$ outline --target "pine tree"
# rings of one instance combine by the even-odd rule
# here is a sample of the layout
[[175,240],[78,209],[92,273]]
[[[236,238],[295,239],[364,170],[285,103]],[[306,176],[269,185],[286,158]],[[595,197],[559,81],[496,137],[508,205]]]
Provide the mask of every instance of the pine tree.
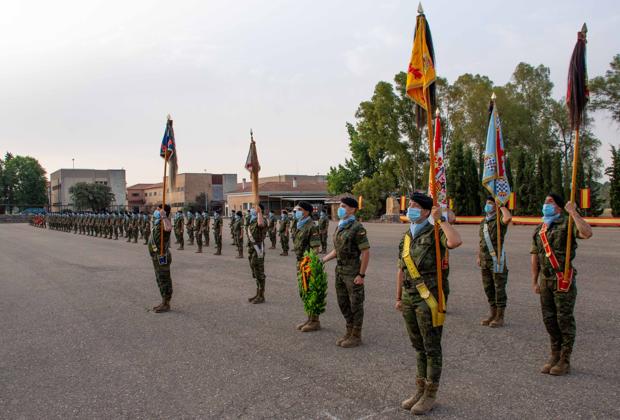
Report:
[[620,217],[620,149],[616,149],[613,145],[611,147],[612,162],[610,167],[606,168],[605,174],[610,178],[610,205],[613,217]]
[[481,180],[478,174],[478,166],[475,158],[474,157],[473,149],[468,145],[465,150],[464,159],[466,166],[466,198],[467,202],[466,211],[466,215],[479,215],[481,212],[481,208],[480,204],[482,191]]
[[515,191],[516,197],[516,204],[515,215],[523,215],[525,214],[524,210],[526,201],[524,195],[524,187],[526,183],[525,167],[526,165],[524,153],[523,151],[519,151],[516,155],[516,176],[515,181],[516,181],[513,185],[513,191]]

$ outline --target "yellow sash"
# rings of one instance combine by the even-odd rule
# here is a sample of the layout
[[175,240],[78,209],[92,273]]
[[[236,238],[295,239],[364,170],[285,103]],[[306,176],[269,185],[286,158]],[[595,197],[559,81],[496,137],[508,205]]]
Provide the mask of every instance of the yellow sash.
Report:
[[[443,326],[445,319],[445,311],[440,313],[438,310],[438,305],[437,301],[422,280],[421,282],[415,285],[422,299],[424,299],[431,311],[432,317],[432,323],[433,327]],[[421,276],[410,254],[411,237],[407,234],[405,234],[403,251],[402,252],[402,258],[407,268],[409,275],[415,280],[420,279]],[[443,308],[446,308],[445,299],[445,295],[444,297]]]

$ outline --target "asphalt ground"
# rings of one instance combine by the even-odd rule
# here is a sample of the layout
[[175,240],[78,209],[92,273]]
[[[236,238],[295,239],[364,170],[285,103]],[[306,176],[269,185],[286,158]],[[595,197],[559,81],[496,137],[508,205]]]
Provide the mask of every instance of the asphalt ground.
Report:
[[[301,334],[294,326],[305,318],[296,288],[294,256],[279,257],[279,250],[269,250],[266,261],[267,287],[265,305],[251,305],[246,300],[255,291],[247,260],[238,260],[227,233],[222,257],[213,256],[213,247],[198,255],[190,245],[183,251],[173,251],[173,311],[157,315],[149,309],[160,301],[152,266],[144,245],[38,229],[22,224],[0,224],[0,419],[216,418],[403,419],[412,417],[398,406],[414,390],[415,355],[407,337],[401,315],[394,310],[395,278],[398,244],[404,225],[367,224],[372,256],[366,282],[365,320],[362,347],[344,350],[333,343],[345,330],[333,289],[333,263],[329,263],[330,283],[327,311],[321,317],[322,331]],[[539,301],[530,288],[529,257],[532,227],[511,227],[507,239],[509,279],[506,325],[502,330],[478,326],[487,306],[475,260],[478,245],[477,226],[458,226],[465,244],[451,253],[451,294],[443,336],[444,370],[433,418],[494,418],[513,419],[620,418],[620,228],[595,228],[592,240],[580,241],[576,263],[578,271],[577,336],[570,375],[558,378],[538,373],[548,355],[548,339],[541,318]]]

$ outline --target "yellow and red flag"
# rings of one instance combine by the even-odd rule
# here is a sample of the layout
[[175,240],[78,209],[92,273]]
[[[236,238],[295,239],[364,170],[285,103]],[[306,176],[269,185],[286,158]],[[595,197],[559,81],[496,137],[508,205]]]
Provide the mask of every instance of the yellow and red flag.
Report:
[[[421,109],[428,112],[433,112],[435,107],[435,91],[434,86],[436,78],[434,51],[430,29],[420,4],[417,19],[413,47],[407,73],[406,93],[416,104]],[[425,89],[428,89],[428,95],[425,94]]]
[[589,209],[591,206],[591,192],[590,188],[584,188],[580,190],[581,196],[581,201],[580,199],[581,206],[579,206],[583,209]]

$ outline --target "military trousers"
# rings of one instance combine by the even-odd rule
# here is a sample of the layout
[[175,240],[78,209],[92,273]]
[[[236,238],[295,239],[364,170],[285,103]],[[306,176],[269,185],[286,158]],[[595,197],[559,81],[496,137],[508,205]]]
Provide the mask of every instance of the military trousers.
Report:
[[286,234],[280,234],[280,239],[281,245],[283,252],[288,252],[289,250],[289,236]]
[[264,249],[263,252],[263,256],[259,256],[255,248],[250,244],[248,244],[248,257],[250,268],[251,268],[252,276],[255,280],[258,289],[264,289],[266,280],[264,263],[265,259]]
[[550,338],[552,352],[562,350],[571,352],[574,344],[576,333],[576,324],[574,314],[574,309],[577,293],[576,281],[574,278],[571,286],[567,292],[557,292],[556,278],[539,278],[541,306],[543,321]]
[[173,290],[171,276],[170,267],[172,260],[171,254],[169,252],[167,255],[167,264],[160,265],[159,260],[159,255],[156,253],[151,253],[151,257],[153,264],[157,283],[162,299],[171,299]]
[[210,229],[208,228],[204,229],[203,228],[204,244],[207,247],[211,246],[210,245]]
[[487,297],[488,302],[490,306],[500,308],[505,308],[507,304],[507,295],[506,290],[508,278],[508,270],[505,266],[503,273],[494,273],[492,261],[491,263],[482,265],[481,270],[482,280],[484,291]]
[[[431,309],[420,295],[415,287],[411,288],[407,288],[403,287],[402,294],[402,313],[408,335],[416,353],[417,378],[425,378],[428,382],[439,383],[442,370],[442,349],[441,342],[443,326],[433,327]],[[437,300],[438,298],[438,292],[436,287],[430,289],[430,291]]]
[[363,324],[364,312],[365,289],[364,285],[358,285],[353,282],[359,272],[359,265],[352,267],[337,265],[335,275],[335,285],[338,304],[341,312],[345,319],[348,326],[361,328]]

